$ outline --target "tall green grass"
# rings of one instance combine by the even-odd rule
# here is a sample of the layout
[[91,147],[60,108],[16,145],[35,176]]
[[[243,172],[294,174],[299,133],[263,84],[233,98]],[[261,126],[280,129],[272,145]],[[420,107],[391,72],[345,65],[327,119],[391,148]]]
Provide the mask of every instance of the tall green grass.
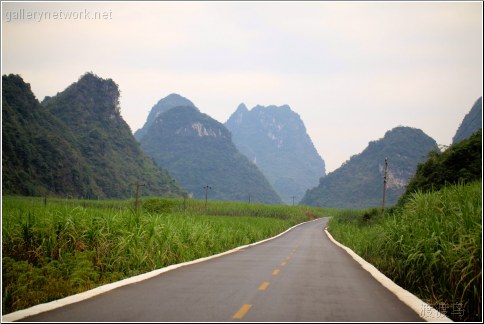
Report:
[[191,200],[148,198],[142,200],[140,209],[136,209],[134,200],[120,201],[83,201],[67,199],[20,197],[2,197],[2,313],[7,313],[74,294],[97,286],[170,265],[211,255],[273,236],[298,223],[320,216],[321,210],[314,208],[221,202],[208,202]]
[[[351,248],[398,284],[411,291],[431,305],[443,307],[449,317],[459,321],[465,320],[478,321],[482,320],[482,182],[463,184],[445,187],[439,191],[430,193],[416,192],[401,210],[397,210],[386,216],[377,216],[364,219],[363,214],[369,211],[350,212],[340,214],[330,221],[329,230],[336,239]],[[460,311],[455,312],[457,305]]]

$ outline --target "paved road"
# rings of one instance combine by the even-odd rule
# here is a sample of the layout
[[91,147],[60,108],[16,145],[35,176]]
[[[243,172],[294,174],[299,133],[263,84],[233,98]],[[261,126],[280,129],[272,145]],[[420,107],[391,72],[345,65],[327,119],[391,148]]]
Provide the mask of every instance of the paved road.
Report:
[[183,321],[187,322],[220,321],[274,321],[281,322],[314,321],[318,322],[331,321],[422,321],[420,317],[378,282],[343,250],[332,243],[323,230],[328,219],[320,219],[297,227],[276,239],[207,261],[179,268],[141,282],[122,287],[80,302],[23,319],[23,321],[54,321],[58,322],[113,321]]

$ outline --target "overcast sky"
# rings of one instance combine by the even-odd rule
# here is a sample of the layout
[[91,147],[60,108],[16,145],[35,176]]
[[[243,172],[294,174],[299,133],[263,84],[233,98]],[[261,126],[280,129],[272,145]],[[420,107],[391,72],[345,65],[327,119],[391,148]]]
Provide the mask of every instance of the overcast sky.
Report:
[[203,112],[224,123],[242,101],[250,109],[257,105],[288,105],[300,115],[316,148],[326,164],[327,172],[333,171],[352,156],[359,153],[372,141],[383,137],[386,131],[400,125],[420,128],[440,144],[449,145],[459,124],[482,93],[483,27],[482,2],[182,2],[29,3],[2,3],[2,74],[19,73],[29,84],[39,100],[63,90],[86,72],[91,71],[103,78],[111,78],[119,85],[121,92],[121,114],[134,132],[143,125],[150,110],[157,101],[171,93],[177,93],[188,98]]

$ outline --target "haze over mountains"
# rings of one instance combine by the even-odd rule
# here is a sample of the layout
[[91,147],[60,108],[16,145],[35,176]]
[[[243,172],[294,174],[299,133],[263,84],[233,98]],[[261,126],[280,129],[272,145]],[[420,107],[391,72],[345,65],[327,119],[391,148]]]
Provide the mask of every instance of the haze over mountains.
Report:
[[468,138],[477,131],[482,128],[482,97],[480,97],[475,103],[472,107],[470,111],[466,115],[461,123],[454,136],[452,143],[455,144],[463,140]]
[[[338,208],[356,208],[377,207],[381,205],[384,167],[384,160],[388,157],[387,193],[386,204],[390,206],[396,203],[419,164],[425,160],[431,150],[438,150],[436,142],[421,130],[409,127],[398,127],[386,132],[383,138],[371,142],[364,151],[353,156],[339,168],[326,176],[324,161],[316,151],[301,119],[289,106],[256,106],[250,110],[242,103],[224,125],[203,113],[188,99],[174,93],[162,99],[152,108],[144,126],[133,134],[120,114],[118,85],[112,80],[100,78],[92,73],[86,73],[63,91],[38,103],[27,82],[17,75],[2,76],[2,193],[37,196],[49,195],[85,198],[133,198],[137,181],[143,183],[141,195],[176,197],[191,194],[198,199],[225,200],[292,204],[294,199],[302,204]],[[469,137],[482,127],[482,96],[464,118],[453,140],[455,144]]]
[[367,148],[359,154],[353,156],[339,168],[325,177],[321,178],[318,186],[306,192],[300,204],[334,208],[349,208],[356,209],[380,206],[382,202],[383,182],[385,163],[385,159],[388,159],[386,205],[394,205],[403,193],[408,182],[415,173],[417,164],[423,162],[429,152],[433,149],[438,149],[437,143],[422,131],[418,129],[407,127],[397,127],[385,133],[382,139],[370,142]]
[[[166,167],[173,176],[197,199],[203,199],[206,195],[215,200],[246,201],[279,204],[283,202],[257,167],[238,151],[232,141],[232,136],[225,126],[207,115],[202,113],[187,99],[175,94],[172,94],[161,100],[153,107],[143,128],[135,133],[144,151],[149,155],[160,165]],[[211,187],[208,192],[204,191],[207,186]]]
[[[441,153],[436,142],[421,130],[408,127],[397,127],[386,133],[382,139],[370,142],[367,148],[361,153],[353,156],[340,167],[325,177],[321,178],[318,186],[307,191],[300,204],[334,208],[358,208],[377,207],[382,205],[383,191],[384,161],[388,157],[388,166],[386,200],[386,206],[395,205],[405,190],[409,182],[413,177],[419,164],[425,162],[431,152]],[[461,142],[473,136],[482,129],[482,97],[480,97],[473,106],[460,125],[453,140],[453,144]],[[447,161],[444,163],[459,165],[465,164],[463,161],[471,160],[475,157],[474,151],[453,154],[452,158],[458,157],[461,161]],[[472,169],[475,174],[475,162],[469,162],[469,165],[461,170],[455,170],[454,175],[447,178],[457,179],[459,174],[469,173],[466,168]],[[442,174],[434,177],[446,177]],[[448,156],[444,151],[443,157]],[[427,166],[427,170],[433,168]],[[453,145],[449,149],[453,149]]]
[[244,104],[240,104],[237,109],[226,122],[225,126],[231,131],[233,140],[238,149],[260,168],[271,184],[285,203],[292,204],[294,198],[296,203],[302,198],[306,190],[316,186],[319,178],[325,176],[325,163],[316,150],[299,115],[291,110],[288,105],[280,106],[257,106],[249,111]]
[[188,99],[184,97],[177,94],[171,94],[166,97],[159,100],[152,108],[143,127],[134,132],[134,136],[139,142],[143,136],[148,132],[148,130],[157,118],[159,115],[172,108],[182,106],[195,107],[193,103]]

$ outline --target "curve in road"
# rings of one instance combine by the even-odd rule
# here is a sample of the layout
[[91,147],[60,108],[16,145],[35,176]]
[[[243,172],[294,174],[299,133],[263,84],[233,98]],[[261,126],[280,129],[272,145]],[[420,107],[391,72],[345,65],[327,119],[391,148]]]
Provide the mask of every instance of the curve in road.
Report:
[[[323,218],[294,227],[283,235],[256,245],[242,248],[221,257],[211,258],[156,275],[148,279],[114,289],[84,300],[35,315],[19,319],[20,321],[79,322],[123,321],[192,322],[215,321],[266,321],[281,322],[314,321],[318,322],[333,321],[399,321],[412,322],[425,320],[416,308],[412,309],[379,282],[347,253],[332,242],[323,230],[326,226],[327,218]],[[422,303],[422,312],[426,304]]]

